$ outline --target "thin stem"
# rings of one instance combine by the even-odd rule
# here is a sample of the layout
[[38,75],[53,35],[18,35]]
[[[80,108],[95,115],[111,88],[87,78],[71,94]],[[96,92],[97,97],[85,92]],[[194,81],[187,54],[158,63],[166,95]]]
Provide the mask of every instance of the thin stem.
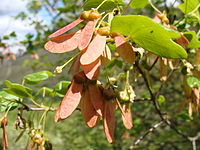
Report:
[[99,29],[101,24],[103,21],[110,13],[107,13],[107,15],[106,13],[100,21],[96,28],[97,29]]
[[154,67],[157,62],[159,58],[158,56],[157,56],[154,62],[148,70],[149,71],[151,71],[153,67]]
[[13,105],[13,104],[12,102],[11,104],[7,110],[4,116],[5,118],[12,107]]
[[107,1],[109,0],[105,0],[95,9],[97,10]]
[[[151,89],[147,79],[144,73],[141,68],[140,69],[139,63],[137,60],[135,64],[140,73],[141,73],[146,85],[149,92],[151,96],[151,100],[153,103],[154,107],[156,111],[160,117],[161,120],[163,121],[172,129],[178,134],[182,136],[184,138],[188,140],[188,139],[187,135],[186,135],[180,131],[181,130],[176,129],[176,127],[172,125],[170,121],[164,117],[160,109],[160,107],[156,100],[156,98],[159,94],[160,91],[164,84],[162,84],[158,91],[154,94],[153,93]],[[172,71],[168,77],[171,76],[174,71]]]
[[145,137],[149,134],[155,130],[161,125],[165,122],[163,121],[160,122],[156,124],[152,127],[142,136],[133,144],[136,145],[140,144]]
[[123,15],[124,14],[130,5],[133,0],[130,0],[128,4],[127,4],[123,10],[124,11],[120,14]]
[[146,77],[144,73],[140,67],[139,64],[138,60],[137,62],[136,60],[135,65],[137,68],[139,72],[142,76],[145,82],[147,88],[150,94],[152,99],[154,98],[154,96],[153,92],[150,87],[150,85],[147,78]]
[[45,110],[41,117],[39,121],[39,125],[38,123],[39,127],[42,123],[42,121],[49,110],[47,110],[49,109]]
[[74,56],[70,59],[64,64],[61,66],[57,66],[55,70],[54,69],[54,73],[58,73],[58,74],[62,73],[63,68],[67,65],[81,53],[80,51],[79,53]]
[[162,13],[159,9],[154,6],[151,0],[148,0],[153,9],[159,13],[159,14],[163,14]]
[[192,14],[199,9],[200,5],[199,3],[196,8],[188,14],[188,15]]

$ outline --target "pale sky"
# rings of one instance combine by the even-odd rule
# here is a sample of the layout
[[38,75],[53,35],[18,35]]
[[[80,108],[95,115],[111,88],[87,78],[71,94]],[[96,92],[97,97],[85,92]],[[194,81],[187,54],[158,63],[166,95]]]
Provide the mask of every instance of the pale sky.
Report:
[[[12,17],[15,16],[20,12],[22,11],[26,11],[26,5],[29,0],[0,0],[0,37],[10,34],[13,31],[15,31],[17,35],[17,39],[15,39],[15,42],[25,39],[24,38],[27,33],[34,33],[34,29],[32,25],[31,27],[27,21],[16,20]],[[48,23],[49,20],[48,19],[44,13],[42,13],[41,15],[40,13],[39,19],[42,19]],[[169,4],[174,2],[174,0],[167,0],[168,5]],[[14,42],[12,41],[7,41],[10,42]],[[177,2],[176,6],[178,4]],[[126,1],[128,0],[124,0]]]

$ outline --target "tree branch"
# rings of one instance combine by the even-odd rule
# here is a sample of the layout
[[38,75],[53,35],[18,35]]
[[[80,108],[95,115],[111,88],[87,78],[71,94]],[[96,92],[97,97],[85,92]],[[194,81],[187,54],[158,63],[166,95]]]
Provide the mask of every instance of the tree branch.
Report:
[[[162,121],[156,124],[152,127],[143,135],[134,143],[135,146],[141,143],[145,137],[158,128],[158,127],[164,123],[164,121]],[[135,147],[133,146],[131,146],[130,145],[129,150],[131,150]]]

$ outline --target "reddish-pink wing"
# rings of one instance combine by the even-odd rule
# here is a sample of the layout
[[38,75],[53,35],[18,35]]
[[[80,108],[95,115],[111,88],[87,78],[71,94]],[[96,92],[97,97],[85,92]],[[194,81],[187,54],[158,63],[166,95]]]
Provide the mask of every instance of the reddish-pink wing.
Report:
[[80,66],[80,55],[81,57],[80,53],[75,59],[70,67],[69,71],[67,71],[71,74],[75,74],[79,72]]
[[133,127],[132,114],[130,106],[127,105],[126,107],[125,103],[121,108],[121,103],[120,105],[119,101],[117,101],[117,104],[121,112],[122,118],[123,123],[124,125],[127,129],[131,129]]
[[135,53],[133,47],[129,44],[131,43],[127,42],[125,38],[121,35],[117,36],[115,36],[114,39],[115,39],[116,47],[117,51],[124,61],[125,60],[127,62],[132,64],[135,60]]
[[78,46],[79,50],[82,50],[86,48],[89,44],[92,38],[95,27],[98,20],[99,19],[93,21],[89,21],[83,29],[80,36],[80,41]]
[[89,84],[89,92],[91,101],[97,113],[101,116],[103,115],[103,109],[104,97],[102,95],[100,90],[97,85],[95,85],[91,84],[90,86]]
[[113,143],[114,139],[115,122],[115,108],[116,106],[114,102],[110,100],[111,101],[106,101],[104,107],[104,131],[107,139],[109,143]]
[[81,109],[84,119],[85,120],[87,125],[91,128],[93,128],[97,123],[98,119],[98,115],[93,105],[92,105],[88,89],[87,89],[84,94],[81,100]]
[[52,38],[60,35],[68,31],[76,26],[83,21],[82,19],[78,18],[78,19],[69,24],[62,28],[58,30],[49,36],[49,38]]
[[54,118],[55,122],[58,122],[62,120],[60,117],[60,105],[56,111]]
[[61,103],[59,108],[58,109],[58,110],[60,114],[60,119],[58,120],[62,120],[65,119],[70,116],[77,107],[80,102],[83,86],[83,84],[79,84],[73,81],[72,82],[72,83],[66,94]]
[[106,36],[102,36],[98,34],[96,36],[89,45],[85,53],[83,53],[83,55],[81,57],[80,62],[82,65],[86,65],[90,64],[96,60],[102,55],[104,50],[105,50],[106,38]]
[[51,40],[47,42],[44,47],[45,47],[45,49],[53,53],[62,53],[66,52],[71,51],[77,48],[79,41],[79,39],[81,31],[79,29],[79,31],[72,33],[63,35],[50,39]]
[[100,64],[101,66],[100,58],[97,59],[97,60],[92,63],[88,65],[82,65],[82,68],[87,78],[91,80],[96,80],[98,75],[100,71]]

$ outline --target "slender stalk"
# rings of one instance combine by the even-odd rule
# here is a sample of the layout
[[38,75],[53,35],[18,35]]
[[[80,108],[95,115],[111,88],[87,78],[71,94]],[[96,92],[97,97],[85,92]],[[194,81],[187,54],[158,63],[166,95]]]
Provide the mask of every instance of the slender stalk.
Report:
[[133,0],[130,0],[128,4],[124,7],[123,12],[120,14],[123,15],[124,14],[130,5]]
[[105,0],[95,9],[97,10],[106,2],[109,0]]
[[151,0],[148,0],[153,9],[159,13],[159,14],[163,14],[162,13],[159,9],[154,6]]

